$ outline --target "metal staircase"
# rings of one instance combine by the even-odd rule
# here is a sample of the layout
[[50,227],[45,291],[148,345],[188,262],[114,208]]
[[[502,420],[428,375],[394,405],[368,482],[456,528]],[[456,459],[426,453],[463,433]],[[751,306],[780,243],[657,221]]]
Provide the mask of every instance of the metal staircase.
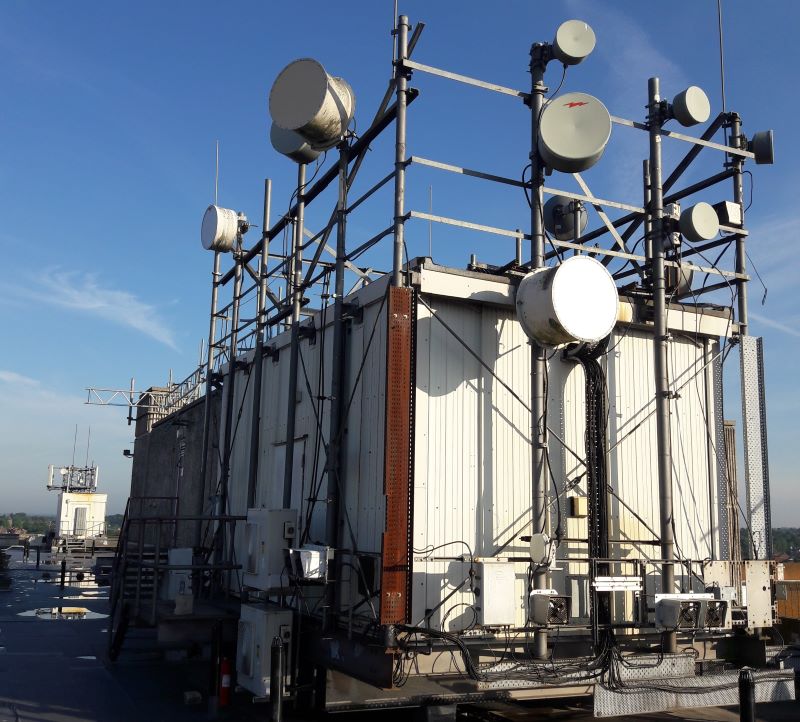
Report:
[[[205,620],[228,617],[230,612],[213,607],[218,597],[229,597],[229,574],[242,566],[231,561],[232,549],[228,548],[226,554],[214,555],[214,548],[195,548],[191,564],[171,564],[169,550],[176,547],[178,524],[215,524],[219,530],[230,529],[230,534],[212,535],[216,539],[232,538],[236,523],[247,518],[238,516],[179,516],[177,497],[131,497],[127,502],[111,572],[109,600],[110,610],[108,653],[112,661],[118,657],[130,628],[139,628],[139,638],[147,637],[146,630],[169,624],[175,625],[201,617]],[[172,600],[161,598],[160,589],[171,571],[190,572],[197,583],[193,583],[195,602],[203,579],[203,611],[187,614],[176,615]]]

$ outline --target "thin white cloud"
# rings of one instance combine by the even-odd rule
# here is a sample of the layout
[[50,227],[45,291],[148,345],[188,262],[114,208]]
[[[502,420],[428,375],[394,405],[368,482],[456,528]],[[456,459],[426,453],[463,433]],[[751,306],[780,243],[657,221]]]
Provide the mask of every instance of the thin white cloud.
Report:
[[30,387],[35,386],[39,386],[39,381],[30,377],[11,371],[0,369],[0,382],[17,385],[22,385]]
[[748,316],[762,324],[786,334],[800,338],[800,329],[793,327],[751,311]]
[[24,287],[5,286],[5,290],[10,291],[12,296],[22,295],[39,302],[95,316],[138,331],[173,349],[177,349],[173,333],[154,306],[141,300],[129,292],[101,286],[93,275],[55,269],[49,269],[34,278]]

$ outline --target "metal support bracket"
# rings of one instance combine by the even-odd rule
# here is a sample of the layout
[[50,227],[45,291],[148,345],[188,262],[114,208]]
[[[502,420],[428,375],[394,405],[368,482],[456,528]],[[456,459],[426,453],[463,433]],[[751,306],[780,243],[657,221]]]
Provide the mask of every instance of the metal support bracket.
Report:
[[747,511],[756,559],[772,559],[772,544],[770,498],[767,446],[765,391],[764,382],[763,339],[759,337],[745,335],[740,338],[741,346],[740,355],[741,373],[744,461],[747,495]]

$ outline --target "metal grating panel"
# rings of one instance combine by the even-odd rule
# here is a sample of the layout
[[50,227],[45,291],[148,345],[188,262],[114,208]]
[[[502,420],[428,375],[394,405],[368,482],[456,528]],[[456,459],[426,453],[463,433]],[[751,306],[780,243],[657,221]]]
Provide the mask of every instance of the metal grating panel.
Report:
[[[738,704],[738,672],[727,672],[718,674],[659,681],[659,689],[649,687],[629,688],[622,691],[614,691],[599,685],[595,686],[594,703],[594,716],[599,717],[609,717],[623,715],[636,715],[672,710],[683,707],[728,706]],[[794,699],[794,673],[756,672],[755,698],[757,703],[790,700]]]
[[383,536],[380,619],[382,625],[408,622],[411,539],[411,394],[412,309],[413,289],[393,287],[389,289],[388,312],[386,401],[386,425],[384,491],[386,498],[386,522]]
[[[727,463],[724,432],[723,375],[722,357],[719,352],[719,343],[715,342],[711,345],[713,385],[713,418],[714,426],[713,430],[714,446],[716,454],[718,527],[719,541],[719,560],[731,560],[731,549],[729,507],[729,478],[727,472]],[[736,516],[734,512],[734,521]]]
[[743,336],[740,341],[741,347],[740,354],[741,370],[744,460],[749,521],[756,559],[770,559],[772,555],[771,521],[766,426],[766,412],[764,386],[763,342],[761,337]]

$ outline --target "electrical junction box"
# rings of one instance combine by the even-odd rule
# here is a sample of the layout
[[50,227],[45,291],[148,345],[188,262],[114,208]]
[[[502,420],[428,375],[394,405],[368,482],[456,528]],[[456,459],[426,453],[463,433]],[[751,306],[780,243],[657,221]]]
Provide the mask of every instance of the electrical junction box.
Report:
[[774,563],[767,560],[752,560],[745,562],[746,577],[745,582],[746,596],[745,601],[747,609],[747,629],[754,629],[774,626],[774,610],[772,596],[772,567]]
[[479,593],[476,604],[478,615],[478,625],[490,627],[513,626],[517,624],[517,611],[520,605],[518,595],[516,591],[516,576],[514,564],[506,562],[478,562],[476,566]]
[[[177,601],[179,595],[192,595],[192,569],[170,569],[161,584],[161,599]],[[190,566],[193,561],[193,548],[173,548],[168,550],[168,565],[173,566]]]
[[258,697],[269,697],[269,690],[271,655],[271,647],[275,637],[279,637],[283,642],[285,651],[285,670],[291,670],[292,632],[293,611],[272,605],[241,604],[237,643],[237,683]]
[[286,567],[286,553],[295,537],[297,525],[297,510],[248,509],[245,530],[245,551],[243,583],[252,588],[264,590],[283,586],[288,583],[288,575]]
[[571,496],[569,499],[569,515],[572,517],[584,518],[588,516],[588,498],[583,496]]
[[310,544],[298,549],[290,549],[290,554],[293,574],[297,577],[312,580],[323,580],[327,577],[328,563],[333,557],[333,551],[330,547]]

